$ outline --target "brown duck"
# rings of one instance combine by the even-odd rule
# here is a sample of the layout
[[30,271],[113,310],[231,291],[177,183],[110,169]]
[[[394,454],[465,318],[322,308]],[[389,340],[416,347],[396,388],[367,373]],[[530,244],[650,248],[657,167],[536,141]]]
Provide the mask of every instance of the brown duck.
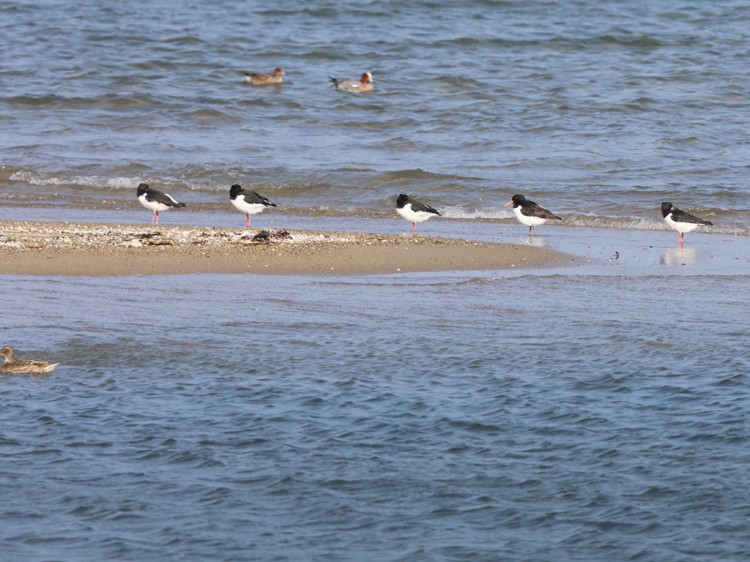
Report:
[[44,374],[49,373],[60,363],[54,363],[46,361],[29,359],[23,360],[14,360],[14,350],[11,346],[7,346],[0,349],[0,357],[4,357],[4,361],[0,368],[0,372],[15,374]]

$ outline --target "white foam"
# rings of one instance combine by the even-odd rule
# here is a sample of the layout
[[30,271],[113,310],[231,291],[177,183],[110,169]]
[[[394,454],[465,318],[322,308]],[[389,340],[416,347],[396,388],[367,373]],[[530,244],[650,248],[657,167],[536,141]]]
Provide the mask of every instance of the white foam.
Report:
[[471,209],[466,209],[458,207],[446,207],[440,209],[441,215],[447,218],[468,220],[481,219],[515,219],[513,212],[501,207],[493,208]]
[[53,176],[46,176],[30,171],[19,171],[14,173],[10,176],[10,180],[41,186],[91,186],[100,188],[123,189],[128,189],[133,187],[144,181],[141,177],[122,177],[116,178],[100,176],[76,176],[68,178]]
[[122,190],[135,189],[141,182],[149,183],[155,186],[167,186],[194,191],[220,191],[227,190],[226,186],[218,186],[211,184],[188,182],[175,178],[162,176],[158,178],[151,176],[131,176],[113,177],[93,175],[85,175],[66,177],[61,177],[54,175],[46,175],[31,171],[23,170],[10,175],[9,180],[37,186],[86,187],[109,190]]

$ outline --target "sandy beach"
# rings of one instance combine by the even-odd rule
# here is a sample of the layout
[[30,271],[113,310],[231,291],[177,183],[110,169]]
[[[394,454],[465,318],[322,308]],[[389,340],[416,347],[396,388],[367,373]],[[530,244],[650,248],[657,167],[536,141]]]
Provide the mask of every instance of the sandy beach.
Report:
[[575,260],[572,256],[544,248],[424,236],[407,236],[333,232],[293,231],[261,231],[218,228],[69,223],[1,222],[0,227],[0,274],[84,276],[214,273],[295,274],[320,275],[365,274],[430,271],[507,269],[516,267],[529,268],[573,264]]

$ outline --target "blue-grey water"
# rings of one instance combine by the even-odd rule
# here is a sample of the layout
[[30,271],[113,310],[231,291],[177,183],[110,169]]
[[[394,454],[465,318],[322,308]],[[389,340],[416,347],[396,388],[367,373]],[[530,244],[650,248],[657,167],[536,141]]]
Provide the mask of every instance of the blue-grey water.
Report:
[[[633,221],[647,228],[660,223],[658,205],[664,198],[717,219],[723,231],[747,234],[750,217],[747,180],[750,157],[750,6],[742,0],[712,3],[673,0],[661,2],[525,1],[416,2],[328,1],[305,6],[295,2],[191,2],[4,2],[0,27],[3,51],[0,78],[0,185],[3,204],[135,205],[133,190],[143,180],[191,203],[226,205],[228,185],[237,182],[257,188],[289,210],[334,212],[341,208],[371,215],[389,211],[399,190],[423,195],[453,218],[513,218],[501,205],[515,192],[528,193],[579,225],[601,224],[616,228]],[[356,77],[366,69],[373,73],[377,92],[359,97],[334,92],[327,77]],[[279,65],[288,73],[282,87],[258,88],[245,84],[241,71],[268,71]]]
[[[148,222],[151,215],[135,201],[135,187],[143,180],[187,202],[188,208],[163,215],[162,223],[241,227],[245,219],[227,204],[228,185],[238,182],[270,196],[280,207],[252,220],[258,226],[402,233],[411,229],[392,212],[399,191],[420,195],[446,215],[419,226],[423,234],[541,245],[582,257],[575,268],[314,278],[240,275],[145,276],[109,278],[0,276],[0,345],[13,344],[19,355],[61,362],[51,377],[0,377],[0,559],[4,561],[198,560],[549,561],[736,561],[750,559],[749,393],[750,236],[750,7],[746,2],[484,1],[218,2],[0,2],[0,220]],[[533,241],[503,203],[520,191],[563,216],[562,224],[541,226]],[[687,235],[684,248],[662,222],[658,205],[668,199],[716,225]],[[372,71],[377,91],[357,97],[333,91],[328,76],[352,78]],[[243,82],[242,71],[269,71],[279,65],[287,72],[283,86],[257,89]]]

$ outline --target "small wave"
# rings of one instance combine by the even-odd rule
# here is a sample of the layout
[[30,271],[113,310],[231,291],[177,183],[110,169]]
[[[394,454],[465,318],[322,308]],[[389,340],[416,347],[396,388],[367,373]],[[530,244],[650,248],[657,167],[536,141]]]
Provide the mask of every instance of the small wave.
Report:
[[85,191],[90,195],[95,191],[107,192],[121,190],[133,190],[141,182],[162,185],[195,191],[221,191],[225,186],[218,186],[213,183],[207,182],[186,181],[177,177],[165,175],[156,176],[149,172],[149,168],[142,164],[132,163],[126,166],[121,166],[119,169],[123,175],[119,176],[91,175],[70,175],[45,174],[25,169],[15,171],[9,175],[9,182],[21,183],[36,186],[49,186]]
[[378,176],[384,180],[395,181],[404,180],[408,181],[421,180],[433,180],[437,179],[444,180],[457,180],[461,181],[474,180],[479,180],[480,178],[450,174],[444,174],[428,171],[421,168],[408,169],[396,170],[381,173]]
[[41,95],[20,95],[4,98],[4,101],[13,107],[21,109],[84,109],[89,110],[94,108],[120,110],[125,109],[150,108],[158,108],[163,106],[164,102],[158,100],[149,94],[140,93],[130,95],[110,94],[98,95],[89,97],[81,96]]
[[203,45],[204,41],[198,36],[194,35],[176,35],[178,36],[169,37],[164,39],[162,43],[178,46],[186,46]]
[[5,164],[0,164],[0,185],[3,185],[12,181],[14,181],[14,175],[27,171],[27,169],[22,167]]
[[4,98],[5,102],[14,107],[21,108],[26,108],[37,109],[59,105],[62,98],[60,96],[52,95],[37,96],[29,95],[19,95],[10,97]]
[[98,176],[75,176],[70,178],[54,176],[48,176],[26,170],[22,170],[11,174],[10,180],[37,186],[92,187],[115,189],[129,189],[143,181],[141,177],[122,177],[118,178]]
[[600,216],[586,215],[565,215],[564,220],[565,224],[569,226],[610,229],[633,230],[665,230],[666,228],[663,222],[653,219],[649,219],[625,217]]
[[586,43],[596,45],[609,46],[607,45],[621,46],[640,49],[656,49],[664,46],[664,43],[655,37],[648,35],[612,34],[604,34],[586,40]]
[[230,114],[214,109],[201,108],[190,112],[187,114],[188,118],[201,122],[236,122],[240,119]]
[[457,207],[447,207],[440,210],[442,215],[447,218],[466,220],[516,220],[512,211],[502,207],[472,209],[468,209]]

